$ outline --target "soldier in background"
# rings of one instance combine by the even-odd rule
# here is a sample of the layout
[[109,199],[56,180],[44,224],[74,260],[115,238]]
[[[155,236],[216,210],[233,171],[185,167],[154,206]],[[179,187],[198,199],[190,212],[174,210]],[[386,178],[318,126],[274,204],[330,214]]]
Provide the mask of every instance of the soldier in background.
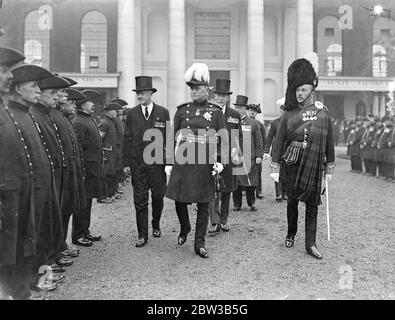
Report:
[[362,152],[362,157],[364,161],[365,168],[365,172],[364,175],[375,176],[376,174],[376,168],[373,164],[373,148],[372,146],[375,134],[376,133],[375,122],[373,118],[370,118],[367,129],[365,131],[360,144]]
[[378,178],[384,177],[383,176],[383,168],[382,155],[379,149],[379,141],[381,136],[384,131],[384,123],[378,118],[375,119],[376,125],[376,130],[372,144],[373,152],[372,173],[374,172],[374,176]]
[[384,129],[379,140],[378,147],[380,155],[383,176],[382,178],[386,181],[391,181],[393,178],[393,171],[391,161],[392,163],[391,154],[391,136],[393,132],[393,125],[392,120],[390,116],[386,116],[382,119],[384,122]]

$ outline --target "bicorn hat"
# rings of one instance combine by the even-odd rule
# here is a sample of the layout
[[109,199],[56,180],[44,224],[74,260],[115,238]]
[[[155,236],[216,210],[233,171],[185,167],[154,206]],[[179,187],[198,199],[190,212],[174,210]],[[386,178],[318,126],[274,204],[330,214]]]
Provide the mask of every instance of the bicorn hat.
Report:
[[48,70],[39,66],[30,64],[22,64],[24,65],[19,65],[11,69],[11,71],[13,75],[13,84],[14,84],[33,81],[38,81],[47,78],[55,76]]
[[121,105],[117,103],[113,102],[110,102],[106,104],[103,109],[105,111],[109,111],[114,110],[116,111],[121,110],[123,109]]
[[223,94],[230,95],[234,92],[230,92],[230,87],[231,81],[227,79],[217,79],[216,82],[215,88],[211,89],[211,91],[218,94]]
[[304,58],[295,60],[288,68],[287,77],[287,85],[288,83],[286,94],[284,106],[285,110],[291,110],[297,108],[298,104],[296,97],[296,89],[301,86],[307,84],[311,84],[315,89],[318,85],[319,63],[317,54],[313,52],[314,53],[307,54]]
[[69,87],[72,85],[67,80],[62,77],[54,75],[55,76],[50,77],[40,80],[38,84],[41,90],[52,89],[64,89]]
[[207,64],[201,63],[194,63],[186,72],[184,78],[186,82],[186,83],[189,87],[194,86],[209,86],[210,80],[210,75],[209,70]]
[[0,65],[6,66],[7,67],[11,67],[25,60],[25,56],[20,52],[14,49],[9,48],[5,47],[0,47]]
[[136,92],[147,91],[153,91],[154,93],[158,91],[157,90],[156,88],[153,88],[152,81],[152,77],[146,76],[137,76],[139,77],[135,77],[136,85],[136,89],[132,90]]
[[237,95],[236,100],[237,101],[233,104],[236,106],[243,106],[247,107],[248,105],[248,97],[246,96],[241,95]]
[[65,90],[68,95],[67,101],[68,100],[74,101],[86,99],[86,96],[81,92],[77,90],[70,88],[68,88]]

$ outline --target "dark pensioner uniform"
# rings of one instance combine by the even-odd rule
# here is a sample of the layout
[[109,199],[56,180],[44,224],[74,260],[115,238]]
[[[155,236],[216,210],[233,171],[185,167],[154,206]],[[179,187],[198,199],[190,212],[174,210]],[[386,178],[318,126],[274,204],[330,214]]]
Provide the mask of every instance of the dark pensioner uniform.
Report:
[[[261,194],[262,192],[262,164],[258,164],[260,165],[257,165],[259,173],[258,178],[259,179],[257,189],[256,187],[256,192],[257,196]],[[262,137],[263,146],[267,145],[266,144],[266,131],[265,126],[261,121],[257,120],[256,120],[258,123],[259,124]]]

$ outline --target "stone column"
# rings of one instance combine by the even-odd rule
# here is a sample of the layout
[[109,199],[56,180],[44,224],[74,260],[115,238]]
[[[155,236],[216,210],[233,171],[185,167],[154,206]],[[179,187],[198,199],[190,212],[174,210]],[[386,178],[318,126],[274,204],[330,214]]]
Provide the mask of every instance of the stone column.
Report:
[[285,97],[285,93],[287,86],[287,74],[288,68],[292,62],[296,59],[296,3],[293,1],[286,1],[284,12],[284,39],[283,48],[284,52],[283,57],[283,91]]
[[184,75],[186,71],[186,36],[185,13],[185,0],[169,0],[169,28],[168,51],[167,91],[167,106],[172,117],[175,113],[177,105],[178,105],[186,101],[185,91],[185,85]]
[[373,105],[372,112],[374,116],[379,116],[379,97],[377,93],[375,93],[373,97]]
[[135,102],[135,95],[132,90],[135,85],[134,77],[136,76],[135,71],[135,62],[136,58],[135,51],[135,23],[134,0],[118,0],[118,68],[117,66],[118,71],[122,73],[119,79],[118,92],[119,97],[127,101],[131,107]]
[[[264,0],[248,0],[247,17],[247,55],[246,78],[246,94],[249,98],[249,102],[254,103],[259,103],[263,104],[264,90]],[[263,113],[266,111],[263,107]]]
[[296,45],[296,58],[303,58],[305,54],[313,51],[313,0],[297,0],[297,12]]

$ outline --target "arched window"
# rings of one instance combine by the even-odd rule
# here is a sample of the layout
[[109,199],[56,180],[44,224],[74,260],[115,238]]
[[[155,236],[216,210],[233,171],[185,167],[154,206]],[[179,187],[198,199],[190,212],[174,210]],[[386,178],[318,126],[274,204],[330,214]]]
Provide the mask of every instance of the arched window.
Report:
[[339,26],[338,19],[333,16],[326,16],[320,20],[318,24],[317,37],[317,48],[320,64],[320,70],[327,76],[338,76],[342,75],[343,68],[342,57],[343,53],[342,50],[342,31]]
[[25,63],[35,64],[41,66],[45,68],[49,68],[50,64],[50,32],[48,28],[44,25],[40,23],[41,15],[38,10],[34,10],[29,13],[25,18],[24,27],[24,35],[25,33],[24,42],[24,53],[26,57]]
[[388,65],[388,59],[386,50],[380,45],[373,45],[373,76],[376,77],[387,77]]
[[327,52],[327,75],[330,76],[335,76],[342,72],[342,46],[338,44],[332,44],[328,47]]
[[82,20],[81,39],[81,73],[103,73],[107,72],[107,19],[103,14],[97,11],[90,11],[84,15]]

